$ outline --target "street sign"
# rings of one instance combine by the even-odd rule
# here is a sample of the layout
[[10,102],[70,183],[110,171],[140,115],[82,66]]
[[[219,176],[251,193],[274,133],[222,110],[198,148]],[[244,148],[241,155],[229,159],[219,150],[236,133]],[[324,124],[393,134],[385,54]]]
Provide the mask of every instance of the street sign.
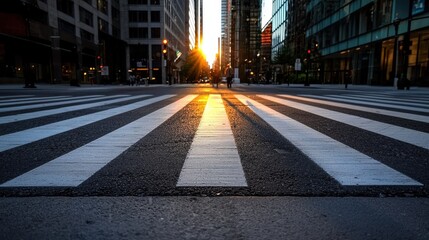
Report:
[[301,65],[300,58],[297,58],[295,64],[295,71],[301,71]]
[[101,76],[108,76],[109,74],[109,67],[107,66],[103,66],[101,69]]

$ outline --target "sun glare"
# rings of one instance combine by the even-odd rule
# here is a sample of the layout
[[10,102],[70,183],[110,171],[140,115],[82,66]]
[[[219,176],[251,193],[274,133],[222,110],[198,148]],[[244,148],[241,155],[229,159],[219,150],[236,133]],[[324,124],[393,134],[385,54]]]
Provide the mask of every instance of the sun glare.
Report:
[[213,64],[216,58],[217,50],[217,49],[216,45],[212,45],[214,44],[212,43],[203,42],[202,45],[202,49],[208,63],[211,65]]

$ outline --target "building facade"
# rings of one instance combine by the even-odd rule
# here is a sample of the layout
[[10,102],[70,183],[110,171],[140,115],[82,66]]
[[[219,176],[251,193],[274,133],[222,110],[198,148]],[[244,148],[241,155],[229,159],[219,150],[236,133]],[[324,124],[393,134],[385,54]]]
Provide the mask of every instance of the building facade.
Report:
[[429,1],[425,0],[402,1],[398,0],[345,0],[329,1],[311,0],[307,6],[307,11],[309,22],[309,26],[306,33],[307,41],[311,43],[318,43],[321,55],[321,81],[325,83],[342,83],[346,72],[350,71],[352,75],[352,83],[357,84],[380,85],[396,85],[399,78],[409,81],[414,85],[429,86],[428,56],[429,48]]
[[258,60],[259,68],[258,73],[258,80],[260,81],[270,72],[271,65],[272,45],[272,24],[270,20],[262,30],[261,35],[261,46],[260,57],[256,60]]
[[[157,84],[171,82],[176,82],[180,81],[179,76],[181,54],[188,52],[190,44],[186,35],[195,26],[188,26],[188,32],[186,29],[186,20],[190,13],[189,7],[186,6],[187,1],[171,1],[149,0],[128,0],[128,4],[123,7],[126,9],[123,19],[123,25],[129,28],[123,28],[122,37],[127,43],[127,65],[129,74],[133,74],[139,78],[149,79],[149,83],[153,83]],[[167,54],[162,54],[164,38],[167,42]]]
[[306,42],[306,33],[302,29],[307,29],[306,12],[306,4],[307,0],[288,0],[288,16],[287,33],[286,42],[291,50],[292,54],[295,58],[301,58],[305,55],[306,47],[307,49]]
[[231,13],[232,1],[230,0],[222,0],[221,7],[221,69],[224,70],[227,64],[231,64],[232,60],[231,59]]
[[102,82],[109,83],[123,81],[126,77],[126,67],[124,63],[125,55],[125,42],[120,39],[121,26],[120,21],[120,5],[118,0],[109,1],[105,0],[86,0],[82,1],[60,0],[30,0],[22,1],[6,0],[0,2],[0,22],[5,23],[0,25],[0,82],[23,82],[27,85],[32,85],[36,82],[57,83],[69,83],[74,86],[83,83],[91,83]]
[[[127,83],[129,74],[148,79],[152,83],[166,83],[168,78],[178,81],[180,67],[189,50],[197,46],[198,40],[196,34],[201,30],[197,26],[201,19],[196,17],[196,3],[202,0],[172,1],[154,0],[5,0],[0,2],[0,22],[9,24],[0,24],[0,83],[29,81],[33,85],[37,83],[69,83],[74,86],[83,83]],[[168,54],[162,54],[162,41],[168,39]]]
[[260,37],[261,33],[260,18],[260,0],[232,0],[231,17],[231,56],[232,66],[235,70],[235,82],[248,82],[254,80],[257,69],[259,69],[259,65],[257,60],[260,55]]
[[272,11],[272,52],[271,56],[273,61],[278,52],[285,46],[285,42],[287,35],[288,19],[288,15],[289,11],[288,8],[288,0],[273,0]]

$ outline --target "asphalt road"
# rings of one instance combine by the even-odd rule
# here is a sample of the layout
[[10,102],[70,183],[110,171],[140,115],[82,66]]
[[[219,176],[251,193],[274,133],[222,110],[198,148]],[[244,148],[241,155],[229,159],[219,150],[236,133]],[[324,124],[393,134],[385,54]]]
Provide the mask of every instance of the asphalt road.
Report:
[[[0,236],[4,239],[137,239],[145,238],[168,239],[428,239],[429,187],[429,121],[429,89],[422,88],[400,91],[383,87],[351,86],[346,90],[341,86],[310,86],[235,85],[230,91],[223,85],[216,89],[208,85],[140,86],[84,86],[80,87],[42,85],[35,89],[23,89],[19,86],[0,86],[0,157],[2,162],[0,176]],[[211,122],[220,121],[220,131],[207,133],[200,125],[202,118]],[[185,174],[201,185],[178,186],[178,179]],[[206,145],[213,138],[220,139],[211,146],[194,157],[191,150]],[[219,119],[209,113],[212,109],[226,112],[225,119]],[[235,140],[235,147],[225,147],[226,142],[227,131]],[[205,174],[187,173],[184,166],[200,170]],[[212,96],[220,96],[221,105],[213,105]],[[238,184],[239,172],[244,172],[245,184]],[[206,182],[213,176],[220,182],[215,186]],[[226,156],[225,162],[213,162],[214,157]],[[231,163],[232,154],[237,153],[239,160]],[[190,159],[200,159],[196,167]]]

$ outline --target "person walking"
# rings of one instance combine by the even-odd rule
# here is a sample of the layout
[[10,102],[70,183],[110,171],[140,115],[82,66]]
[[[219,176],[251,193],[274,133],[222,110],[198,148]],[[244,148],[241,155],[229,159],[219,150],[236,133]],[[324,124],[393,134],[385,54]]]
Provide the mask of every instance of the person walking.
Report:
[[234,74],[230,64],[228,64],[226,69],[225,70],[225,75],[227,79],[227,88],[231,88],[232,86],[232,81]]
[[345,88],[346,89],[348,88],[348,84],[351,83],[352,78],[352,74],[351,70],[346,70],[344,78]]

